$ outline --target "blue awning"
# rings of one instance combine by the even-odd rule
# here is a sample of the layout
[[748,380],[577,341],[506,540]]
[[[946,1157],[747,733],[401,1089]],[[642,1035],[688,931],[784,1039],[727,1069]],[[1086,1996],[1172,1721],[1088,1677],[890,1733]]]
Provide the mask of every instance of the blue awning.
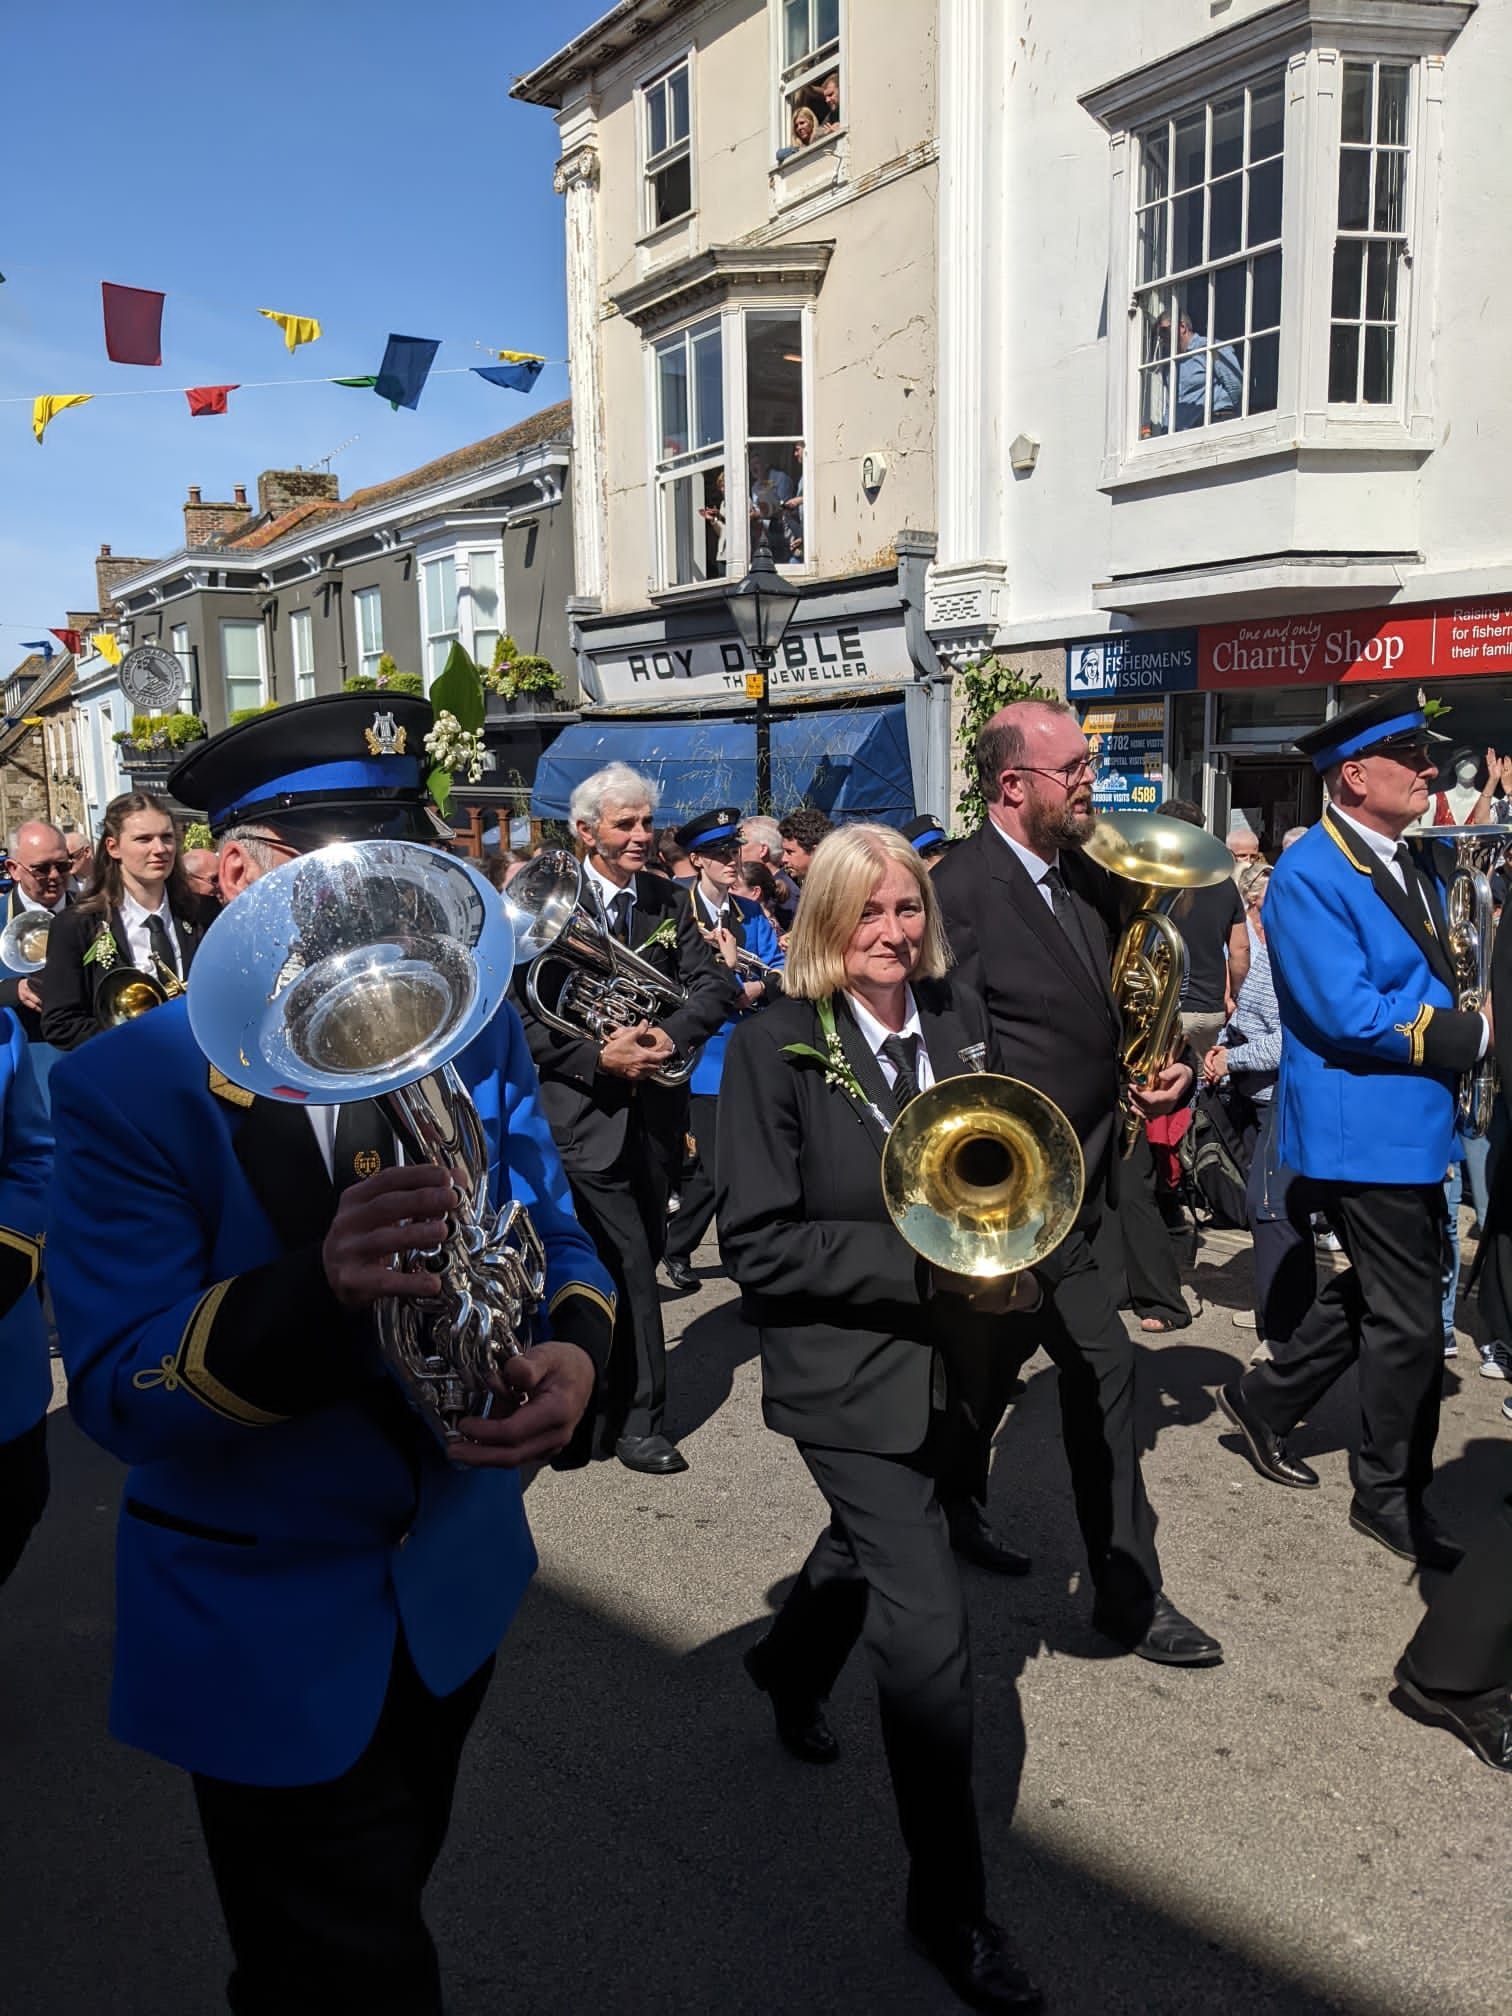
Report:
[[[662,789],[657,822],[673,826],[720,804],[752,809],[755,803],[755,727],[750,715],[739,719],[627,720],[582,721],[565,728],[540,759],[530,806],[536,818],[566,821],[572,790],[610,761],[622,761],[656,780]],[[839,821],[866,819],[899,826],[914,815],[912,776],[903,704],[798,713],[772,719],[772,799],[780,814],[807,803]]]

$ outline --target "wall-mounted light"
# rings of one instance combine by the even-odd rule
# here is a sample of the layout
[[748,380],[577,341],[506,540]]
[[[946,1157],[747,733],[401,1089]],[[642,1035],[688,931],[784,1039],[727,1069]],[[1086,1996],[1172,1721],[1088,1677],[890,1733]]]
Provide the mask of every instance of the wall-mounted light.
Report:
[[1035,468],[1040,450],[1040,442],[1037,437],[1020,434],[1011,443],[1009,453],[1011,470],[1017,475],[1028,475]]

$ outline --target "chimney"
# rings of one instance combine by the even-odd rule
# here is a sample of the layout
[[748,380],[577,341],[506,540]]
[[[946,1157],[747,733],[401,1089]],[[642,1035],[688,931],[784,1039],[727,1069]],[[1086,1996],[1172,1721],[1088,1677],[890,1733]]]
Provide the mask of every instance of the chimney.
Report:
[[246,488],[244,484],[239,483],[234,485],[233,496],[235,504],[246,508],[247,502]]
[[329,471],[297,469],[264,471],[259,475],[257,486],[259,513],[277,517],[301,504],[316,501],[339,502],[339,478]]
[[104,618],[109,620],[114,609],[114,588],[118,582],[153,565],[153,558],[146,557],[114,556],[111,545],[102,543],[95,565],[95,570],[99,608]]
[[185,546],[191,549],[202,549],[222,544],[245,524],[250,516],[244,485],[236,485],[233,502],[203,502],[201,486],[189,486],[184,512]]
[[[112,551],[110,544],[101,542],[100,551],[100,558],[110,558]],[[197,493],[190,494],[197,497]]]

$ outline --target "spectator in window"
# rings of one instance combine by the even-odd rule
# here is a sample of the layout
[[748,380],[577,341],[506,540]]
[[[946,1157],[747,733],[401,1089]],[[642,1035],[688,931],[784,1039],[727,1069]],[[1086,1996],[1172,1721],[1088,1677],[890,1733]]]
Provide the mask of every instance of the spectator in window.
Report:
[[[1187,974],[1181,1000],[1182,1030],[1195,1056],[1201,1057],[1214,1046],[1250,968],[1250,946],[1243,902],[1232,879],[1215,885],[1186,891],[1171,912],[1187,951]],[[1160,808],[1164,814],[1201,828],[1201,809],[1191,801],[1169,800]]]
[[698,516],[717,532],[717,543],[714,561],[714,570],[722,573],[725,569],[727,558],[727,532],[725,510],[725,477],[722,469],[716,473],[712,486],[712,502],[700,508]]
[[801,102],[793,113],[792,124],[793,151],[812,144],[818,130],[818,117],[812,106]]
[[834,824],[822,811],[812,807],[801,807],[782,820],[779,827],[782,843],[782,866],[789,876],[801,887],[820,841],[834,829]]
[[803,521],[804,445],[800,442],[793,445],[791,452],[795,470],[794,481],[796,485],[794,492],[782,505],[782,514],[787,540],[789,560],[795,562],[803,559]]
[[764,537],[774,561],[782,561],[790,557],[783,508],[793,495],[793,485],[784,471],[772,467],[760,451],[752,450],[748,458],[751,521],[751,543],[753,552]]
[[838,128],[841,124],[838,70],[827,73],[820,79],[817,87],[820,101],[818,109],[818,130],[821,134]]
[[[1232,346],[1224,346],[1211,352],[1214,376],[1210,417],[1207,411],[1208,356],[1201,333],[1196,331],[1189,317],[1183,312],[1177,319],[1178,360],[1176,378],[1176,429],[1180,431],[1235,416],[1242,410],[1243,378],[1237,355]],[[1169,355],[1171,331],[1170,316],[1163,313],[1157,325],[1157,356]]]

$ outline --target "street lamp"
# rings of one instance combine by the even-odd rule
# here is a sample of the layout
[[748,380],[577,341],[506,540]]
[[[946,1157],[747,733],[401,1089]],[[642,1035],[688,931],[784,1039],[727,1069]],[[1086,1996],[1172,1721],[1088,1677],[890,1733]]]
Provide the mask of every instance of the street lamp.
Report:
[[783,581],[774,564],[763,530],[745,578],[724,592],[734,626],[758,670],[746,676],[746,693],[755,700],[756,751],[756,812],[768,815],[772,812],[769,673],[800,600],[798,592]]

